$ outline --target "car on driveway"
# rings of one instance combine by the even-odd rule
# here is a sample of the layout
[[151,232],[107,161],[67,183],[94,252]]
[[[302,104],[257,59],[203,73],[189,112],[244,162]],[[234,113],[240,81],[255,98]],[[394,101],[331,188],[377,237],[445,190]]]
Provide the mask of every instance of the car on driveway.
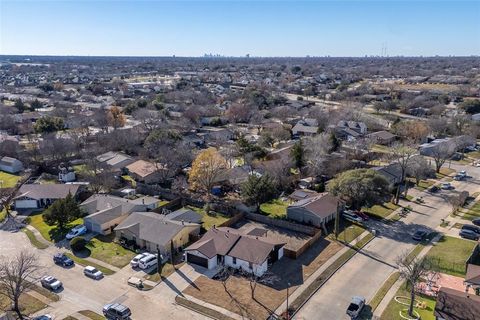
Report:
[[352,222],[363,222],[363,219],[354,213],[350,210],[345,210],[342,214],[343,218]]
[[74,265],[74,261],[66,256],[64,253],[58,253],[54,255],[53,258],[54,263],[62,266],[65,267],[73,266]]
[[472,231],[466,229],[462,229],[461,231],[460,229],[459,235],[463,238],[464,238],[477,241],[480,237],[478,234]]
[[66,239],[69,240],[73,239],[73,238],[84,234],[87,233],[87,229],[85,225],[77,225],[68,232],[66,236]]
[[479,218],[472,220],[472,223],[477,226],[480,226],[480,218]]
[[43,276],[40,281],[42,286],[43,287],[50,290],[55,291],[56,291],[62,287],[63,286],[62,282],[52,276]]
[[441,184],[441,189],[446,190],[450,190],[454,188],[449,182],[445,182]]
[[101,279],[103,277],[103,273],[92,266],[86,266],[84,269],[84,273],[86,276],[91,278],[97,280]]
[[108,304],[104,306],[102,310],[104,315],[107,319],[122,320],[130,319],[131,314],[131,310],[127,307],[121,304],[117,303],[111,303],[113,304]]
[[139,264],[139,262],[142,258],[146,257],[147,254],[142,253],[137,255],[130,261],[130,263],[133,268],[137,268]]
[[480,237],[480,227],[475,225],[474,225],[467,224],[463,225],[461,229],[464,230],[468,230],[473,232],[479,235]]
[[354,213],[365,221],[369,220],[369,216],[365,213],[359,210],[355,211],[354,212]]
[[157,265],[158,261],[157,256],[149,253],[144,257],[139,260],[139,264],[138,265],[140,269],[144,270],[156,265]]
[[418,230],[412,235],[412,239],[416,241],[420,241],[424,240],[427,235],[428,235],[428,231],[424,230]]
[[351,317],[351,319],[357,319],[365,305],[365,301],[366,301],[364,297],[357,296],[353,296],[351,301],[345,313]]

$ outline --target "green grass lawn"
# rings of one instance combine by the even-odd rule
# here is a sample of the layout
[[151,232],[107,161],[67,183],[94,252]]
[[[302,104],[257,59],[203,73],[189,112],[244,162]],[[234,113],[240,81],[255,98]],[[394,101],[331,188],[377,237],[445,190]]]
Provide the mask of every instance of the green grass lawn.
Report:
[[77,313],[84,315],[82,316],[84,316],[93,320],[102,320],[107,319],[102,315],[98,314],[90,310],[82,310]]
[[440,241],[429,250],[427,257],[432,258],[434,261],[437,271],[455,276],[464,277],[465,275],[465,262],[471,254],[476,244],[474,241],[466,240],[452,237],[444,236]]
[[61,230],[55,225],[51,226],[45,223],[43,219],[43,213],[38,213],[28,217],[28,223],[38,230],[46,240],[53,242],[57,242],[63,240],[68,231],[75,226],[83,223],[83,219],[80,218],[70,223],[65,230]]
[[[418,312],[422,320],[434,320],[435,318],[433,313],[434,311],[436,301],[435,298],[430,297],[417,294],[416,296],[416,300],[426,302],[426,309],[414,308],[414,310]],[[405,315],[407,314],[408,306],[399,303],[392,299],[383,313],[382,312],[381,319],[384,320],[400,320],[402,319],[398,313],[402,310],[407,309],[403,314]],[[406,289],[405,285],[402,285],[397,292],[396,295],[397,296],[409,297],[410,295],[409,290]],[[405,303],[410,300],[404,299]]]
[[170,262],[165,263],[162,267],[161,270],[160,275],[155,268],[152,272],[143,277],[147,280],[149,280],[155,282],[159,282],[163,279],[161,278],[166,278],[175,272],[175,269],[179,269],[179,268],[183,266],[184,262],[181,260],[182,256],[182,254],[178,254],[175,258],[175,268],[173,266]]
[[[19,302],[20,306],[20,310],[21,310],[23,314],[28,315],[35,313],[47,307],[43,302],[35,298],[27,293],[20,296],[20,300]],[[5,295],[0,295],[0,311],[7,311],[11,309],[11,300],[4,296]]]
[[390,202],[386,202],[380,205],[375,205],[371,207],[367,208],[366,207],[362,208],[362,212],[363,211],[367,214],[375,218],[382,219],[386,218],[389,215],[401,206],[394,204]]
[[455,170],[444,166],[444,167],[441,168],[439,173],[436,173],[436,178],[439,179],[443,178],[452,174],[456,171]]
[[38,240],[34,233],[31,231],[25,228],[21,230],[26,234],[32,245],[38,249],[42,249],[41,250],[48,248],[48,245],[45,244]]
[[264,215],[268,215],[269,217],[278,219],[282,219],[286,217],[287,208],[289,204],[289,202],[280,200],[281,199],[276,199],[269,202],[264,203],[260,205],[260,210]]
[[19,180],[20,180],[21,176],[12,174],[6,172],[0,171],[0,188],[10,188],[14,187]]
[[111,235],[105,236],[99,235],[94,238],[92,238],[86,247],[90,252],[90,257],[97,259],[114,266],[121,268],[128,264],[132,258],[136,255],[136,253],[124,248],[120,245],[114,242],[114,236],[113,232]]
[[476,202],[469,210],[461,208],[457,211],[460,213],[463,213],[463,218],[467,219],[468,220],[473,220],[479,218],[480,218],[480,202]]
[[435,182],[430,180],[420,180],[418,187],[416,184],[415,188],[419,190],[424,191],[431,187],[431,186],[435,184]]
[[65,255],[69,257],[71,259],[77,264],[84,266],[92,266],[96,268],[98,270],[103,272],[105,276],[106,275],[111,275],[115,273],[113,270],[106,268],[88,260],[78,257],[73,254],[69,252],[66,252]]
[[128,175],[123,175],[122,177],[125,181],[129,182],[132,186],[133,187],[135,188],[136,186],[136,182],[133,178]]
[[392,148],[391,147],[377,144],[373,144],[371,148],[371,151],[381,153],[385,153],[390,154],[392,152]]
[[211,212],[210,215],[206,213],[204,209],[191,206],[187,206],[187,208],[192,210],[195,211],[201,215],[202,215],[202,226],[205,230],[209,230],[214,226],[212,225],[218,226],[226,221],[230,219],[230,217],[226,215],[219,213],[215,212]]

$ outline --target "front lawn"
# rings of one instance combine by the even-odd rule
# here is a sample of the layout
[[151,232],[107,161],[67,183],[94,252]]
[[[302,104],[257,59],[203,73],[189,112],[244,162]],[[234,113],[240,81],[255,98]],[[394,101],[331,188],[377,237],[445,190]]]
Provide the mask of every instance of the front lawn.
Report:
[[[21,310],[23,314],[28,315],[35,313],[47,307],[43,302],[35,298],[27,293],[20,296],[20,300],[19,302],[20,306],[20,310]],[[0,295],[0,311],[7,311],[11,309],[11,300],[4,295]]]
[[260,205],[260,209],[261,213],[268,216],[272,218],[280,219],[284,219],[286,217],[287,209],[289,202],[278,199],[276,199],[269,202],[264,203]]
[[90,252],[90,257],[97,259],[114,266],[121,268],[128,264],[132,258],[137,254],[129,250],[114,242],[115,235],[113,233],[107,236],[98,235],[90,240],[86,247]]
[[81,218],[74,221],[67,225],[67,228],[63,230],[58,228],[56,225],[49,226],[43,219],[43,213],[38,213],[28,217],[28,223],[38,230],[45,239],[52,242],[56,242],[60,241],[64,239],[69,230],[75,226],[83,223],[83,219]]
[[208,215],[203,208],[200,208],[191,206],[187,206],[187,208],[192,210],[195,211],[201,215],[202,215],[202,226],[205,230],[209,230],[214,226],[212,225],[218,226],[231,218],[231,217],[228,216],[223,214],[211,211]]
[[424,191],[431,187],[431,186],[435,184],[435,182],[431,180],[421,180],[418,185],[415,185],[415,188],[421,191]]
[[439,179],[443,178],[447,176],[449,176],[455,172],[455,170],[450,168],[444,167],[442,167],[439,173],[436,173],[436,178]]
[[107,268],[85,259],[77,256],[71,253],[68,252],[64,254],[69,257],[71,259],[77,264],[84,266],[92,266],[103,273],[105,275],[111,275],[115,273],[113,270]]
[[[426,303],[426,309],[414,308],[414,310],[418,312],[422,320],[434,320],[435,318],[433,313],[434,311],[436,301],[435,298],[430,297],[419,294],[416,295],[416,301],[421,301]],[[400,320],[402,319],[399,314],[400,310],[405,310],[402,315],[407,315],[408,309],[408,305],[403,305],[392,299],[383,313],[382,312],[381,319],[384,320]],[[408,297],[400,301],[409,302],[410,292],[405,286],[404,283],[397,292],[395,296]]]
[[105,317],[90,310],[82,310],[78,312],[78,313],[90,319],[95,320],[102,320],[106,319]]
[[12,174],[6,172],[0,171],[0,188],[10,188],[14,187],[19,180],[20,180],[21,176]]
[[476,202],[471,208],[467,210],[462,208],[458,209],[460,210],[458,211],[463,213],[463,218],[469,220],[473,220],[479,218],[480,218],[480,202]]
[[432,258],[436,267],[437,271],[455,276],[465,277],[466,261],[471,254],[476,244],[474,241],[467,240],[446,236],[445,236],[428,251],[427,257]]
[[375,205],[371,207],[367,208],[367,207],[362,208],[362,212],[363,211],[370,216],[371,216],[378,219],[384,219],[397,209],[401,207],[400,206],[390,202],[386,202],[380,205]]
[[5,208],[1,210],[0,213],[0,222],[2,222],[6,217],[7,213],[5,209]]
[[42,249],[41,250],[48,248],[48,245],[45,244],[38,240],[34,233],[26,228],[22,229],[22,231],[26,234],[32,245],[38,249]]

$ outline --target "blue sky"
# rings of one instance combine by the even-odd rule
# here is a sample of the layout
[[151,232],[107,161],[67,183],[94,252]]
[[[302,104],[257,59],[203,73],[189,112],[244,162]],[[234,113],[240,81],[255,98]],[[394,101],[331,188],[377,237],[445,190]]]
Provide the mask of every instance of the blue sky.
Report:
[[480,55],[480,1],[395,1],[391,0],[363,1],[189,1],[41,1],[16,1],[0,0],[0,54],[73,55],[199,56],[205,53],[217,53],[229,56],[242,56],[248,53],[254,56],[351,56],[380,55],[384,42],[390,55]]

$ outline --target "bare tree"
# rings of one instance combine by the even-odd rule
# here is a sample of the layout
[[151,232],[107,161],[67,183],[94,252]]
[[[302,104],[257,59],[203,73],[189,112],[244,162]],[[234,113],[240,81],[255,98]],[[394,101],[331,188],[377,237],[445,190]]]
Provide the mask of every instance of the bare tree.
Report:
[[13,302],[13,311],[15,311],[19,319],[25,319],[20,307],[19,300],[22,294],[29,290],[34,285],[32,280],[36,280],[37,274],[41,267],[38,263],[38,259],[36,255],[27,251],[20,251],[18,254],[10,259],[4,259],[0,260],[0,295],[3,295]]
[[397,190],[395,199],[395,203],[398,204],[400,196],[400,186],[402,183],[404,184],[405,192],[404,196],[407,197],[408,187],[408,182],[406,178],[407,170],[408,167],[412,158],[417,152],[411,145],[407,144],[398,144],[393,146],[391,155],[390,156],[394,163],[398,164],[401,170],[401,174],[399,186]]
[[410,317],[414,317],[413,310],[416,295],[415,288],[418,282],[429,274],[429,272],[432,272],[432,265],[431,260],[425,257],[421,258],[415,257],[411,258],[409,253],[407,250],[396,258],[396,263],[401,277],[406,280],[407,286],[410,290],[410,302],[409,306],[408,313]]
[[431,155],[433,157],[435,164],[437,174],[438,172],[439,174],[440,170],[446,161],[448,159],[452,156],[454,152],[454,148],[453,148],[447,143],[440,143],[434,148],[433,149]]
[[323,173],[325,168],[325,164],[326,158],[332,148],[332,144],[328,134],[321,134],[307,139],[306,146],[306,154],[307,166],[311,175],[317,176]]
[[430,174],[434,171],[433,170],[429,164],[423,156],[418,155],[413,157],[412,158],[407,169],[407,174],[415,178],[416,184],[418,186],[421,180],[424,179],[428,178]]

